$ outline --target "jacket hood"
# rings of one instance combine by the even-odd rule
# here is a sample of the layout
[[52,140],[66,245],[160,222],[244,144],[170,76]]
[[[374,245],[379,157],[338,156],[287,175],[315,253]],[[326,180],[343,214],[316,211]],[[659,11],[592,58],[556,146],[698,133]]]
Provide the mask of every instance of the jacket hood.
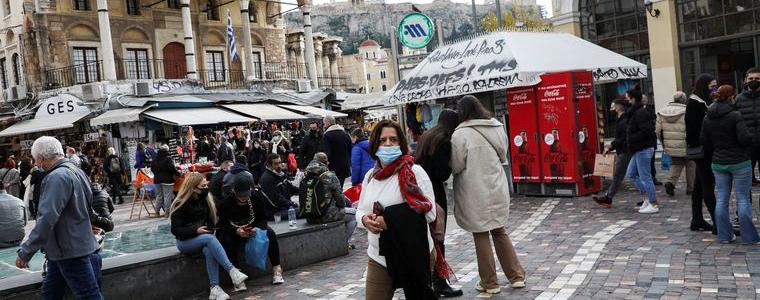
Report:
[[329,171],[328,166],[320,162],[312,160],[308,165],[306,169],[306,172],[312,174],[319,175],[325,172]]
[[687,105],[675,102],[671,102],[663,109],[656,113],[661,116],[668,122],[675,122],[685,115],[686,110],[686,106]]
[[708,118],[713,119],[717,119],[722,117],[728,114],[734,110],[732,106],[728,104],[721,102],[715,102],[708,107],[707,116]]
[[355,145],[359,147],[363,150],[368,152],[369,150],[369,143],[367,139],[363,139],[356,142]]
[[461,123],[457,128],[457,129],[461,128],[470,127],[500,127],[504,125],[498,121],[494,118],[492,118],[487,120],[485,119],[475,119],[466,121]]
[[325,132],[325,133],[330,131],[339,130],[343,131],[345,129],[341,126],[336,124],[335,125],[331,125]]
[[236,162],[233,166],[230,171],[231,174],[237,174],[244,171],[249,171],[249,169],[245,165]]

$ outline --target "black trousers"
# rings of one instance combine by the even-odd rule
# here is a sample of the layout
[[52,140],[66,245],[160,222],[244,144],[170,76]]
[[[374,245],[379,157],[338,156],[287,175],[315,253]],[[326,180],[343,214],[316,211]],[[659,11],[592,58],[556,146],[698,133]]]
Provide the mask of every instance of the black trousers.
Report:
[[123,202],[123,199],[121,195],[123,182],[122,175],[119,173],[113,173],[109,174],[109,183],[111,187],[111,191],[112,195],[111,196],[114,202],[116,202],[117,197],[120,199],[119,202]]
[[692,224],[695,225],[703,220],[702,206],[703,202],[707,208],[714,225],[716,201],[714,190],[715,190],[715,179],[711,167],[711,159],[702,158],[700,159],[693,159],[696,165],[695,172],[695,177],[694,188],[691,196],[692,204]]
[[[238,257],[244,256],[245,250],[245,244],[247,240],[239,238],[232,239],[225,237],[219,239],[231,263],[235,266],[241,268],[241,263]],[[267,236],[269,240],[268,256],[272,266],[280,265],[280,256],[279,247],[276,234],[273,229],[267,226]],[[259,227],[257,230],[261,230]]]

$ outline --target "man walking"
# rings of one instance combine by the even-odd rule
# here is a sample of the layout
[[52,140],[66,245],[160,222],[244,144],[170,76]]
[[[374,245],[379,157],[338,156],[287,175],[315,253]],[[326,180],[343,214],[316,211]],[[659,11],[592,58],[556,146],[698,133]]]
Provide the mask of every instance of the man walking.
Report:
[[60,142],[53,137],[43,136],[34,141],[31,149],[31,153],[37,164],[47,172],[42,182],[37,221],[27,240],[18,251],[16,266],[20,268],[28,268],[30,260],[37,251],[43,250],[48,261],[46,275],[43,280],[42,295],[44,299],[62,299],[68,286],[75,299],[103,299],[100,283],[101,275],[101,261],[98,244],[92,231],[89,214],[92,203],[92,194],[89,182],[83,171],[64,158],[64,153]]
[[308,165],[315,154],[323,150],[323,144],[322,137],[319,132],[317,122],[313,122],[309,124],[309,131],[306,135],[301,142],[301,146],[298,152],[298,169],[304,170]]
[[330,162],[329,169],[334,172],[338,178],[341,189],[346,178],[350,176],[352,143],[350,137],[343,127],[337,124],[334,118],[335,117],[327,116],[323,118],[323,122],[325,129],[323,140],[324,151]]
[[3,228],[0,232],[0,249],[5,248],[19,246],[25,235],[26,216],[24,204],[22,200],[6,192],[4,184],[0,184],[0,228]]
[[[745,79],[745,88],[742,93],[738,95],[735,102],[736,110],[740,112],[744,120],[745,125],[752,135],[751,157],[753,162],[760,160],[760,68],[754,67],[747,71]],[[753,165],[753,172],[754,170],[754,163]]]
[[658,138],[661,142],[666,153],[671,156],[672,162],[670,172],[667,180],[665,184],[666,193],[671,196],[674,196],[677,183],[683,169],[686,168],[687,193],[691,193],[693,187],[694,169],[685,158],[686,154],[686,134],[685,121],[686,103],[689,99],[685,93],[678,91],[673,95],[673,101],[657,113],[655,130]]

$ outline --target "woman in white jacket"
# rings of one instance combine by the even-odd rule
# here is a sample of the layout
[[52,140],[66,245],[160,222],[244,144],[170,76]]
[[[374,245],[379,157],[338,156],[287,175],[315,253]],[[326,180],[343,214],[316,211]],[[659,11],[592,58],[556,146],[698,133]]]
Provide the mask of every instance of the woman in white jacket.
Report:
[[462,229],[473,233],[480,281],[475,287],[478,291],[493,294],[500,292],[489,234],[492,237],[499,261],[513,288],[525,288],[525,273],[519,262],[516,254],[505,228],[508,219],[510,199],[506,174],[501,164],[507,160],[507,137],[502,125],[487,112],[478,99],[472,96],[466,96],[458,101],[459,118],[462,122],[452,134],[452,159],[450,163],[454,177],[453,183],[454,199],[454,211],[457,223]]

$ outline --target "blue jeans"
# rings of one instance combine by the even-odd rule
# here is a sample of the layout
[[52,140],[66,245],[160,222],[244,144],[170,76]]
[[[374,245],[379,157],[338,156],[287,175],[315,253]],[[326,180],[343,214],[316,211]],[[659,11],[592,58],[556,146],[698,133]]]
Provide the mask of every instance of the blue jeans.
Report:
[[732,239],[733,231],[730,221],[731,214],[729,212],[730,195],[733,187],[736,197],[741,237],[744,243],[754,243],[759,241],[758,233],[752,221],[751,187],[752,181],[752,171],[751,167],[744,168],[732,171],[719,171],[713,170],[715,177],[717,193],[716,194],[717,201],[715,215],[719,241],[729,241]]
[[101,284],[101,273],[102,259],[97,251],[92,254],[76,258],[47,262],[47,271],[43,280],[42,295],[43,299],[63,299],[67,287],[70,289],[75,299],[104,299]]
[[650,163],[654,152],[654,148],[650,147],[634,153],[631,158],[627,171],[627,177],[630,179],[641,195],[647,194],[650,203],[656,203],[656,193],[651,171]]
[[211,287],[219,285],[219,267],[221,266],[225,271],[229,271],[233,269],[233,265],[228,258],[222,246],[215,236],[211,234],[202,234],[192,239],[181,241],[177,241],[177,247],[180,252],[184,254],[194,254],[202,251],[205,257],[206,267]]

